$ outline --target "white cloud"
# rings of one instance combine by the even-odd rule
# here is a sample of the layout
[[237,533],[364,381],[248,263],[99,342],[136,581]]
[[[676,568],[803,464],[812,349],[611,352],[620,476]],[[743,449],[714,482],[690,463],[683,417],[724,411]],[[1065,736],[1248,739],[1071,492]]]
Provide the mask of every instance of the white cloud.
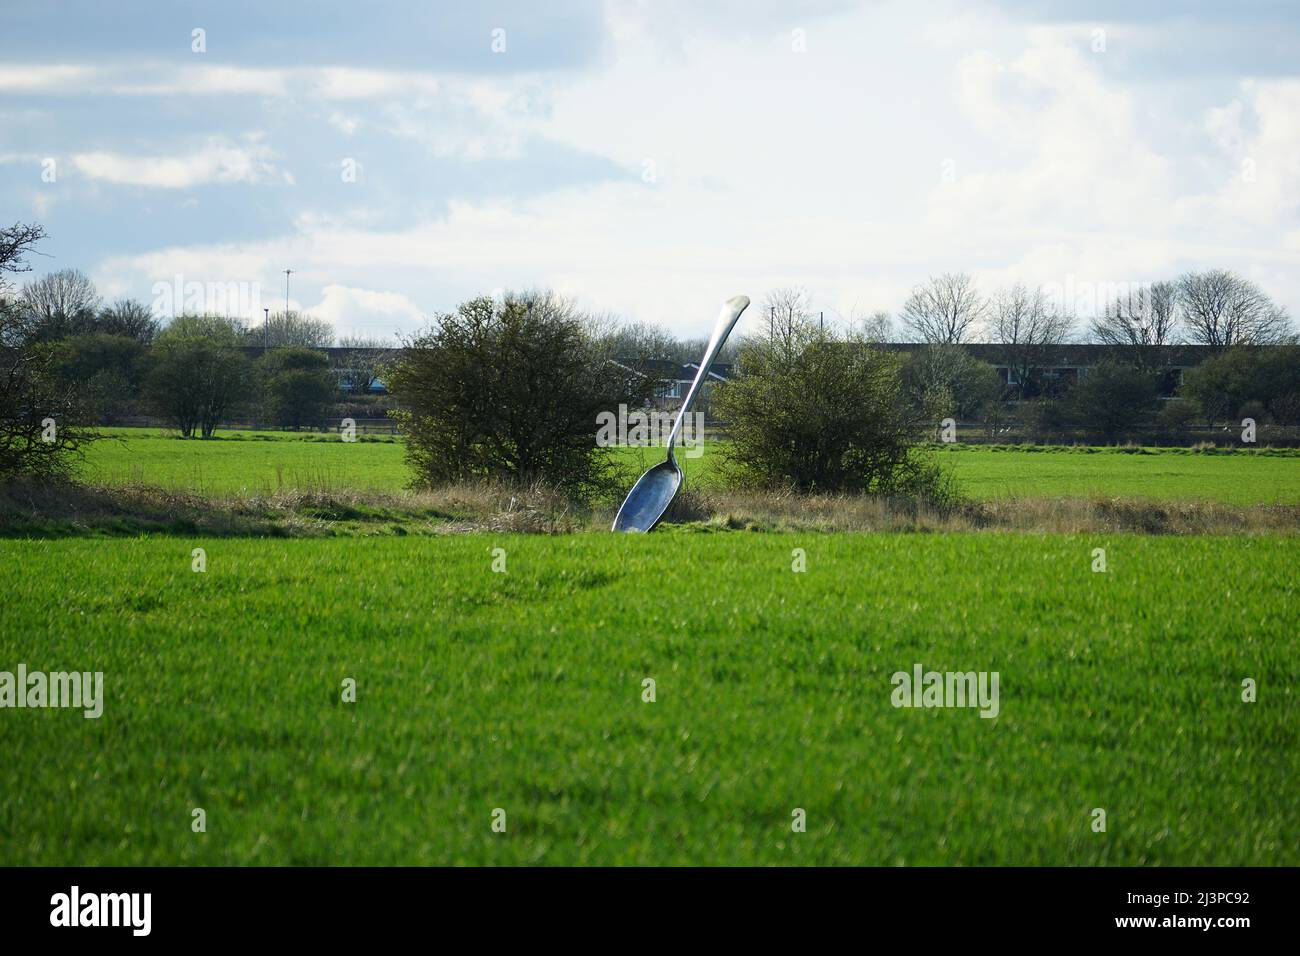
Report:
[[305,72],[317,95],[328,100],[372,99],[411,96],[431,97],[437,95],[440,89],[439,81],[430,74],[400,71],[371,70],[350,68],[324,68]]
[[1214,195],[1192,198],[1186,202],[1186,215],[1221,219],[1236,223],[1235,235],[1247,235],[1263,227],[1291,225],[1300,209],[1300,79],[1246,82],[1241,85],[1240,95],[1225,106],[1206,109],[1204,124],[1207,135],[1220,147],[1221,186]]
[[133,69],[129,74],[117,73],[111,75],[108,92],[123,96],[216,95],[250,94],[271,97],[285,96],[288,88],[286,73],[282,70],[200,65],[177,68],[158,69],[147,66]]
[[354,115],[346,114],[340,111],[334,111],[329,114],[328,121],[332,126],[349,137],[356,132],[360,125],[360,118]]
[[[499,286],[551,285],[579,296],[583,303],[701,335],[722,298],[794,283],[807,285],[818,307],[842,312],[897,308],[909,287],[934,271],[973,271],[987,290],[1011,280],[1082,287],[1146,280],[1211,263],[1252,272],[1278,297],[1300,305],[1295,215],[1300,201],[1300,88],[1295,80],[1245,84],[1227,104],[1206,99],[1204,89],[1175,91],[1184,139],[1174,144],[1152,129],[1149,90],[1088,51],[1078,25],[1027,28],[991,10],[960,14],[947,26],[932,10],[889,2],[810,22],[807,53],[793,52],[785,15],[775,7],[746,30],[710,27],[698,36],[661,28],[649,8],[618,7],[601,65],[585,72],[481,77],[344,69],[274,71],[288,92],[342,104],[320,112],[342,132],[381,129],[425,144],[435,155],[525,157],[530,138],[541,137],[628,169],[626,180],[566,188],[523,200],[454,202],[445,216],[402,228],[380,228],[391,217],[329,209],[300,215],[291,235],[255,243],[177,248],[113,261],[114,268],[145,279],[184,273],[275,282],[286,263],[302,269],[293,280],[336,324],[387,332],[389,319],[410,329],[422,314]],[[1188,166],[1225,170],[1219,182],[1188,181]],[[1250,183],[1233,179],[1249,157],[1258,173]],[[655,171],[654,183],[640,179],[647,159]]]
[[248,94],[279,96],[286,92],[288,73],[282,70],[223,66],[138,63],[127,66],[118,65],[30,64],[0,66],[0,93],[136,96]]
[[332,323],[338,335],[358,334],[391,337],[397,329],[412,330],[423,322],[421,310],[403,294],[390,291],[379,291],[332,284],[323,288],[321,301],[307,310],[314,316]]
[[65,64],[27,64],[21,65],[0,66],[0,91],[16,94],[50,92],[67,92],[88,87],[94,82],[97,72],[94,67]]
[[337,67],[301,67],[269,68],[145,62],[129,64],[36,64],[0,66],[0,92],[35,94],[136,96],[217,95],[251,95],[278,97],[300,93],[326,100],[357,100],[438,95],[442,85],[432,72],[378,70]]
[[34,217],[40,220],[45,219],[56,201],[56,196],[51,192],[44,190],[37,190],[32,195],[32,208]]
[[212,183],[256,183],[273,174],[274,168],[267,160],[267,148],[257,143],[240,147],[214,137],[202,148],[192,153],[174,156],[134,156],[100,151],[74,154],[70,159],[74,168],[88,178],[116,184],[171,189],[181,189]]

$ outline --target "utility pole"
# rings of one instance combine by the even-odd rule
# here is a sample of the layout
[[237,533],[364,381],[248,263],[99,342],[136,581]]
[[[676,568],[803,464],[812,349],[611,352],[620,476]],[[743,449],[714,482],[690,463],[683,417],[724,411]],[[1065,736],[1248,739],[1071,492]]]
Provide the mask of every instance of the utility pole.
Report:
[[285,309],[285,317],[287,322],[289,312],[289,278],[293,271],[291,268],[284,270],[286,277]]

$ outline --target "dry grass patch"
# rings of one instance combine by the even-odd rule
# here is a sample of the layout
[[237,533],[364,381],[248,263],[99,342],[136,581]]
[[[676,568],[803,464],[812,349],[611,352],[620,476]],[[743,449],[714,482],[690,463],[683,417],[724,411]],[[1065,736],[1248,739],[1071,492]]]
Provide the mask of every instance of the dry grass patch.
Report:
[[[289,490],[272,494],[212,497],[145,485],[106,487],[51,483],[18,482],[0,486],[0,537],[121,536],[147,534],[290,537],[465,534],[478,532],[548,534],[607,531],[618,506],[612,502],[593,509],[577,508],[559,492],[542,486],[521,488],[498,484],[464,484],[400,493]],[[1232,505],[1210,502],[1162,502],[1136,498],[1010,498],[938,508],[906,499],[684,488],[672,505],[661,529],[670,532],[778,531],[939,533],[980,531],[1184,535],[1295,534],[1300,531],[1300,505]]]

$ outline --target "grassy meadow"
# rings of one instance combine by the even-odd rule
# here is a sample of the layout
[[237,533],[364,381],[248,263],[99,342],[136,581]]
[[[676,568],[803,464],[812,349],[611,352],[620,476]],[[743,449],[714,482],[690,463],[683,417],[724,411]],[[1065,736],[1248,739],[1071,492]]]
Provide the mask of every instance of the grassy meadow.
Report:
[[[0,610],[0,671],[103,671],[104,716],[48,708],[0,711],[0,864],[104,864],[1300,864],[1298,653],[1300,456],[1294,452],[953,446],[935,448],[965,494],[1003,525],[934,525],[867,504],[815,498],[759,500],[757,523],[724,511],[633,538],[600,534],[609,514],[554,518],[546,503],[487,488],[404,495],[409,479],[400,438],[244,432],[188,442],[158,430],[120,429],[89,448],[80,491],[11,488],[0,501],[0,562],[7,584]],[[999,673],[999,714],[988,720],[971,708],[894,708],[892,674],[924,670]],[[716,471],[717,445],[683,462],[694,487],[722,488],[720,508],[738,507]],[[657,449],[619,450],[634,472],[658,460]],[[206,811],[207,832],[191,831],[193,809]],[[794,809],[807,812],[806,833],[790,829]],[[1244,679],[1256,681],[1258,701],[1242,701]],[[1107,832],[1093,832],[1094,809],[1106,810]],[[1093,572],[1094,548],[1105,548],[1106,572]],[[506,811],[504,834],[490,827],[496,809]]]
[[[691,864],[1300,864],[1298,655],[1300,539],[1283,537],[703,533],[683,526],[644,537],[491,535],[283,541],[159,536],[118,540],[0,541],[7,593],[0,605],[0,669],[103,670],[106,703],[97,721],[66,709],[0,713],[0,760],[7,776],[0,806],[0,864]],[[919,663],[927,669],[1000,672],[1000,714],[985,720],[972,709],[895,709],[890,677]],[[807,833],[791,833],[793,808],[807,811]],[[1258,702],[1242,703],[1241,681],[1257,681]],[[194,807],[206,810],[207,833],[190,831]],[[1106,548],[1107,573],[1091,571],[1095,547]],[[1107,811],[1107,832],[1091,831],[1094,807]],[[206,548],[206,572],[192,571],[192,548]],[[356,703],[341,702],[343,679],[356,680]],[[506,833],[491,832],[493,809],[506,810]],[[806,572],[792,572],[792,549],[806,549]],[[656,680],[656,702],[642,702],[644,679]],[[505,573],[493,572],[494,548],[504,549]]]
[[[957,445],[936,447],[938,459],[950,468],[964,494],[979,500],[1076,496],[1133,497],[1161,501],[1213,501],[1237,505],[1300,504],[1300,450],[1212,450]],[[213,440],[184,440],[158,429],[113,429],[106,439],[90,446],[82,473],[87,480],[112,485],[145,483],[201,494],[270,494],[289,490],[398,492],[411,482],[401,439],[390,436],[362,436],[357,442],[345,443],[336,435],[276,432],[222,432]],[[700,457],[678,456],[689,480],[705,488],[716,482],[717,445],[704,445]],[[637,472],[661,459],[662,452],[649,448],[622,448],[617,454]]]

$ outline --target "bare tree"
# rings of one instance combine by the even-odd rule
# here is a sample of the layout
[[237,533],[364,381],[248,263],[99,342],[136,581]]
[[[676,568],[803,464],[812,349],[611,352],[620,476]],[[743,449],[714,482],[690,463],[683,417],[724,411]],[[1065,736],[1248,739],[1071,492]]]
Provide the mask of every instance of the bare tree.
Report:
[[352,392],[362,394],[370,391],[382,376],[384,363],[392,347],[382,339],[372,337],[346,336],[339,340],[339,347],[350,350],[347,355],[340,359],[338,366],[343,378],[347,381]]
[[1122,296],[1117,296],[1091,324],[1092,335],[1097,342],[1114,347],[1126,357],[1127,364],[1145,371],[1158,371],[1162,364],[1161,347],[1175,343],[1177,336],[1177,287],[1175,283],[1162,281],[1143,286]]
[[138,301],[130,299],[119,299],[99,313],[96,330],[108,334],[129,337],[146,344],[151,343],[160,330],[160,323],[147,306]]
[[1070,338],[1074,318],[1048,301],[1040,288],[1030,289],[1019,283],[998,293],[993,306],[993,331],[996,342],[1002,346],[1003,358],[1015,381],[1007,383],[1018,389],[1022,398],[1038,394],[1043,367],[1051,361],[1053,352]]
[[51,340],[93,330],[100,299],[93,282],[79,270],[69,269],[55,272],[24,284],[21,297],[21,305],[31,324],[34,337],[43,340]]
[[867,341],[876,344],[886,343],[890,341],[893,335],[893,324],[890,315],[883,310],[874,312],[860,321],[860,327],[863,338]]
[[919,340],[929,344],[960,344],[971,329],[987,313],[988,301],[979,293],[971,276],[963,273],[948,273],[928,278],[927,282],[914,288],[902,308],[900,320],[904,328]]
[[7,276],[30,271],[26,259],[46,233],[40,225],[19,223],[0,229],[0,481],[23,474],[48,479],[68,476],[82,446],[96,437],[80,427],[88,422],[89,410],[79,393],[78,383],[68,381],[58,373],[56,351],[33,344],[27,312],[10,299],[13,289]]
[[765,297],[764,308],[769,325],[769,341],[782,344],[787,350],[793,346],[798,330],[806,324],[811,314],[810,298],[806,289],[799,287],[784,287],[770,290]]
[[0,299],[7,298],[12,294],[12,287],[5,275],[31,271],[26,261],[27,256],[35,251],[34,246],[46,235],[43,227],[37,224],[16,223],[10,227],[0,227]]
[[329,322],[313,318],[309,314],[296,311],[270,313],[263,326],[248,329],[248,344],[276,348],[284,347],[325,348],[332,346],[334,339],[334,328]]
[[1240,344],[1272,344],[1284,341],[1290,332],[1290,323],[1285,311],[1277,305],[1254,283],[1226,270],[1209,270],[1201,273],[1187,273],[1177,281],[1178,301],[1190,339],[1195,343],[1219,347],[1227,347]]
[[678,362],[686,361],[682,343],[662,326],[646,322],[636,322],[613,326],[606,338],[611,355],[617,359],[640,361],[659,359]]

